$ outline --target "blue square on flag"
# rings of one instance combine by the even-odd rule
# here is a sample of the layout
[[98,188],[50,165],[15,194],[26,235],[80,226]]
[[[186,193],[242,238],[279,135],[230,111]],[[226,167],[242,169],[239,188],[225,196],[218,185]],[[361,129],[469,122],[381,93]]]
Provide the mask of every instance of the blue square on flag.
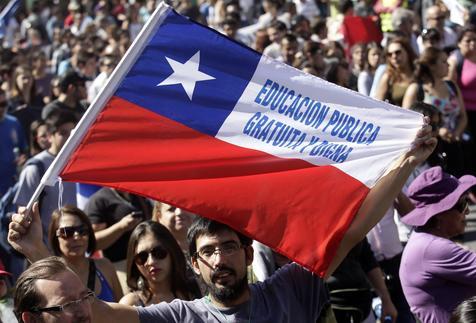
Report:
[[150,40],[139,59],[134,65],[118,89],[116,95],[131,102],[183,124],[203,133],[215,136],[223,123],[233,109],[253,75],[261,56],[254,51],[224,37],[216,31],[194,23],[179,15],[174,11],[170,11],[162,23],[159,30]]

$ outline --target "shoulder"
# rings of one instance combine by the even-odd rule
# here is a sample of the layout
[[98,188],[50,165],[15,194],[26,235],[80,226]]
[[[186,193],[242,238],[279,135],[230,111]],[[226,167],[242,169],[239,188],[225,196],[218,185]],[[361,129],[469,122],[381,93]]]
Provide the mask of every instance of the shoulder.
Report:
[[106,278],[110,278],[110,276],[115,275],[116,275],[116,272],[114,267],[110,260],[106,258],[101,258],[99,259],[95,259],[94,261],[98,269]]
[[7,124],[20,125],[19,121],[18,120],[15,116],[8,114],[6,114],[5,117],[4,122]]
[[176,299],[169,303],[164,302],[146,307],[137,307],[140,322],[149,322],[153,323],[168,322],[166,323],[175,322],[188,322],[197,320],[197,317],[204,318],[209,316],[209,310],[204,303],[202,298],[191,301],[185,301]]
[[291,263],[284,266],[279,269],[271,276],[267,279],[262,284],[258,283],[256,285],[261,287],[265,286],[270,287],[286,290],[286,286],[291,288],[298,287],[306,286],[313,282],[319,285],[323,285],[323,281],[320,277],[303,267],[295,263]]
[[386,84],[388,83],[390,79],[390,75],[388,71],[386,69],[382,74],[380,80],[380,84]]

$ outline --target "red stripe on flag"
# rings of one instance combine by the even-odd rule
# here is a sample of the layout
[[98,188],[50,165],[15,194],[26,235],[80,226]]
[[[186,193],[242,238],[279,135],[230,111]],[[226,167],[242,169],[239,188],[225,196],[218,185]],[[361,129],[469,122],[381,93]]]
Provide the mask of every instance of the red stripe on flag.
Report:
[[367,187],[350,176],[331,166],[318,167],[298,159],[283,159],[255,150],[242,148],[203,134],[114,96],[103,110],[65,166],[61,176],[64,180],[103,185],[125,190],[176,205],[193,212],[222,222],[270,246],[299,263],[319,274],[324,275],[342,237],[368,191]]

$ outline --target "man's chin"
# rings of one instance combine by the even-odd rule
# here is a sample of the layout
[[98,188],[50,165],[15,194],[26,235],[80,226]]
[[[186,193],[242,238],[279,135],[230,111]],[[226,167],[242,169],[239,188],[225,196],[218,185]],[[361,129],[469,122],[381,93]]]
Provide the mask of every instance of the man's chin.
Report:
[[229,279],[215,279],[213,283],[209,286],[209,290],[212,296],[216,299],[222,302],[226,302],[235,300],[239,298],[243,293],[246,289],[248,284],[246,275],[241,281],[236,280],[234,276]]

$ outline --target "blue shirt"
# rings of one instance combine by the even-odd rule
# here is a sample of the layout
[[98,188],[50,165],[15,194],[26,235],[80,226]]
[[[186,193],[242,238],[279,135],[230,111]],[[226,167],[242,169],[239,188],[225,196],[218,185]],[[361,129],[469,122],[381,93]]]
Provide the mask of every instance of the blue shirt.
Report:
[[0,121],[0,180],[0,196],[2,195],[15,183],[17,175],[17,170],[15,161],[19,153],[27,151],[27,142],[25,138],[24,132],[18,120],[14,117],[7,114],[4,119]]

